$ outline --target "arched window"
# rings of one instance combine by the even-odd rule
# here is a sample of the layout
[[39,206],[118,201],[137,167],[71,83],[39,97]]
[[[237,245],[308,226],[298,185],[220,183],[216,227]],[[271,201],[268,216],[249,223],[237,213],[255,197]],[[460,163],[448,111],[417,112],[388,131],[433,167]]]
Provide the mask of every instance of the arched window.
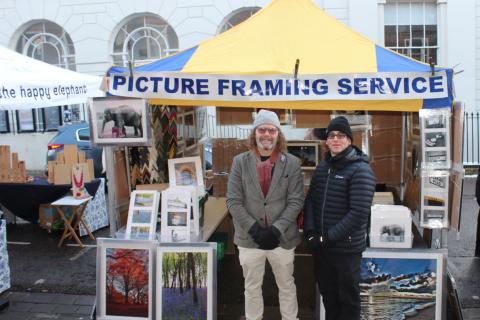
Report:
[[61,26],[49,21],[39,21],[30,25],[20,36],[17,42],[16,50],[23,54],[41,61],[57,66],[75,71],[76,70],[75,59],[75,52],[72,40],[66,31]]
[[[76,71],[75,52],[73,42],[68,33],[60,26],[53,22],[45,20],[35,21],[27,25],[25,29],[21,34],[16,44],[16,51],[32,58],[63,68]],[[62,107],[58,106],[54,106],[30,111],[29,109],[23,112],[16,112],[17,126],[17,132],[48,131],[56,131],[63,122],[62,113]],[[79,109],[79,105],[73,105],[69,107],[64,106],[65,110],[68,108],[75,110]]]
[[156,15],[150,14],[146,14],[131,18],[121,26],[114,40],[112,58],[113,56],[113,63],[118,65],[127,66],[130,59],[134,60],[137,65],[139,61],[146,63],[169,55],[178,51],[178,38],[172,27],[165,21]]
[[236,25],[246,20],[256,13],[258,11],[262,8],[260,7],[245,7],[236,10],[231,13],[224,19],[219,28],[217,33],[219,34],[224,32]]

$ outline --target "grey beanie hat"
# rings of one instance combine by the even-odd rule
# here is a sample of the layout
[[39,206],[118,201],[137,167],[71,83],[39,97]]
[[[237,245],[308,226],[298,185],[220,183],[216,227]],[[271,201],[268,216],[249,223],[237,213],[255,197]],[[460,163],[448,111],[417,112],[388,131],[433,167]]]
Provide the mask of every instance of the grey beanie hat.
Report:
[[254,121],[253,126],[255,128],[263,124],[269,124],[273,125],[279,129],[280,129],[280,122],[278,117],[276,113],[268,110],[262,109],[257,114]]

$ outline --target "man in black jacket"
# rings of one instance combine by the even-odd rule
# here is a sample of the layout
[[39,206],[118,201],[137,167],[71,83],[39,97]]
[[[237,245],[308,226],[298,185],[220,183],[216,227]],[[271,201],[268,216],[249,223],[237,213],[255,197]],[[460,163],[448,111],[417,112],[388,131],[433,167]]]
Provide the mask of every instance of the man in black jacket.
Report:
[[314,256],[314,270],[318,286],[323,298],[327,320],[351,320],[360,319],[360,268],[362,253],[366,247],[366,235],[376,180],[373,172],[368,163],[368,156],[352,144],[352,132],[347,119],[341,116],[332,119],[327,128],[327,145],[329,149],[324,160],[318,165],[312,178],[304,209],[304,235],[309,245],[313,248]]

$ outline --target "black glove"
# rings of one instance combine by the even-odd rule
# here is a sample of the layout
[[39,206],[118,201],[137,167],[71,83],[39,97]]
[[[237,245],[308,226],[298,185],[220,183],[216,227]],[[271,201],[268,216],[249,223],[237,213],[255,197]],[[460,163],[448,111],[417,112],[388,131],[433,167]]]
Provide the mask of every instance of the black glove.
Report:
[[314,230],[310,230],[305,232],[304,237],[307,242],[308,246],[312,249],[319,249],[322,247],[322,243],[320,240],[320,234]]
[[279,240],[281,233],[276,227],[272,226],[268,228],[264,229],[263,237],[261,238],[259,243],[260,247],[259,248],[263,250],[272,250],[278,247],[280,240]]
[[256,223],[250,228],[248,232],[253,239],[258,245],[259,243],[259,242],[263,237],[264,229],[258,222],[254,222]]

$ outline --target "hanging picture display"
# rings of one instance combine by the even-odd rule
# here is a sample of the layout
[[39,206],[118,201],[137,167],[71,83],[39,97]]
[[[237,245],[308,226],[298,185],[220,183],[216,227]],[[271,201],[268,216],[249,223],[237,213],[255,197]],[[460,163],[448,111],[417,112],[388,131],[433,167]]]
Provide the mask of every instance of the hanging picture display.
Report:
[[150,146],[151,144],[150,115],[147,102],[143,99],[116,97],[107,97],[105,98],[93,98],[89,100],[90,127],[93,144],[98,145],[122,145],[139,146],[143,145]]
[[428,228],[448,228],[449,190],[449,171],[443,170],[425,170],[422,172],[421,193],[421,198],[420,205],[421,213],[420,226]]
[[203,243],[175,244],[171,243],[162,243],[157,247],[156,262],[156,320],[175,319],[200,319],[211,320],[216,319],[216,261],[215,257],[216,251],[216,244],[205,242]]
[[421,131],[422,160],[424,168],[437,169],[449,169],[451,165],[450,140],[450,109],[421,109],[419,112]]
[[152,190],[142,190],[140,191],[134,191],[131,193],[128,217],[125,236],[126,239],[142,239],[155,240],[156,232],[156,227],[159,204],[159,192]]
[[97,285],[96,318],[100,320],[128,319],[137,320],[148,320],[153,319],[153,290],[155,242],[151,241],[110,239],[102,238],[97,238]]
[[190,234],[191,218],[190,220],[192,198],[189,189],[171,187],[162,192],[161,211],[161,242],[186,242],[190,241]]

